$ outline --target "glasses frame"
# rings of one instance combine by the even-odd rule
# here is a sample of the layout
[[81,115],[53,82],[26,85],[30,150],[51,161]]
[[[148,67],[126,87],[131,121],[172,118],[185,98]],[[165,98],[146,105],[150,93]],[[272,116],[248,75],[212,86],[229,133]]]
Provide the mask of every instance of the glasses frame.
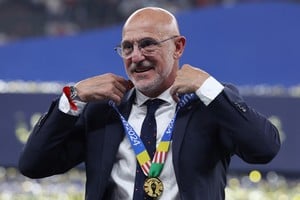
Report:
[[[123,55],[123,53],[121,45],[119,45],[114,48],[114,49],[119,55],[120,56],[123,58],[127,59],[130,58],[134,50],[134,49],[131,51],[129,55]],[[157,40],[155,44],[152,44],[156,46],[160,45],[160,44],[172,39],[174,39],[178,37],[179,37],[179,35],[176,35],[172,36],[168,38],[158,41]],[[148,55],[146,50],[145,50],[141,47],[138,46],[138,48],[142,53],[142,54],[146,56]],[[133,46],[134,48],[134,45]]]

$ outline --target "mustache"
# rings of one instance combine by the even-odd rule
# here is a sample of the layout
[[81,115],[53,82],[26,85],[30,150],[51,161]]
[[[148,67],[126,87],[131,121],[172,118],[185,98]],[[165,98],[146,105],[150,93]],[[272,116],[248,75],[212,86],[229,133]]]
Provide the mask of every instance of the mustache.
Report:
[[137,63],[131,63],[130,68],[131,71],[134,71],[139,68],[147,68],[154,67],[154,64],[150,61],[146,60],[142,60],[144,61],[141,61]]

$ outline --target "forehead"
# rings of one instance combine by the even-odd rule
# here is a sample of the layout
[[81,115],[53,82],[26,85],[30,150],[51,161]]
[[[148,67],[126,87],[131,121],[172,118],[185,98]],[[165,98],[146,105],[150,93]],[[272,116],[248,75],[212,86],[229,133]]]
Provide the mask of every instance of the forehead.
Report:
[[137,11],[131,15],[125,23],[123,27],[123,32],[122,34],[123,40],[136,40],[144,37],[161,38],[171,35],[175,35],[172,33],[176,27],[176,19],[168,12],[164,10],[157,8],[146,8]]
[[143,22],[141,23],[128,24],[123,30],[122,38],[123,42],[125,40],[133,41],[138,40],[142,38],[149,37],[157,39],[159,39],[165,36],[166,35],[168,35],[162,26],[158,24],[154,25],[156,24],[146,23]]

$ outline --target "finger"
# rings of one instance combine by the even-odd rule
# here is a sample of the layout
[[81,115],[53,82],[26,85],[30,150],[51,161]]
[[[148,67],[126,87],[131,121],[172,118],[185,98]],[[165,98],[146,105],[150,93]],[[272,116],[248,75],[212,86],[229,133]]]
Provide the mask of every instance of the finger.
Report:
[[128,80],[128,90],[133,88],[134,86],[133,82],[130,80]]
[[170,90],[170,93],[175,102],[179,102],[178,91],[177,93],[178,87],[174,85],[173,85]]
[[176,95],[172,95],[173,100],[178,103],[180,100],[180,99],[177,94]]
[[123,85],[127,87],[128,87],[133,83],[131,81],[124,78],[120,76],[116,75],[115,74],[115,79]]
[[126,91],[131,88],[133,84],[129,81],[120,76],[110,73],[102,75],[101,75],[89,78],[80,82],[76,84],[78,88],[77,88],[83,100],[88,101],[94,101],[111,99],[115,100],[119,102],[120,100],[124,95]]
[[115,94],[114,94],[108,99],[111,100],[118,105],[120,104],[123,97],[124,96],[119,96]]
[[111,98],[112,98],[113,95],[122,96],[127,90],[128,85],[128,81],[125,79],[123,77],[112,74],[108,74],[105,76],[105,80],[104,78],[100,79],[96,79],[98,83],[94,85],[95,88],[99,97],[106,98],[106,99]]
[[[117,76],[115,77],[116,79],[121,85],[125,87],[125,91],[127,91],[134,87],[134,86],[131,80],[127,80],[120,76]],[[122,88],[118,88],[122,90],[124,89]]]
[[114,93],[111,95],[115,94],[121,98],[123,98],[123,97],[127,91],[133,87],[133,85],[131,81],[127,80],[126,81],[116,82],[111,89],[111,91]]
[[118,82],[114,82],[112,86],[114,88],[119,91],[119,92],[124,93],[127,91],[128,85],[123,83]]
[[173,85],[170,90],[170,92],[171,96],[175,95],[177,90],[176,86],[174,85]]
[[97,95],[99,99],[99,100],[104,99],[113,99],[117,97],[117,98],[121,98],[123,97],[125,92],[125,88],[122,86],[118,86],[124,89],[120,89],[114,85],[110,84],[105,85],[107,86],[102,86],[104,87],[100,89],[102,90],[98,90]]

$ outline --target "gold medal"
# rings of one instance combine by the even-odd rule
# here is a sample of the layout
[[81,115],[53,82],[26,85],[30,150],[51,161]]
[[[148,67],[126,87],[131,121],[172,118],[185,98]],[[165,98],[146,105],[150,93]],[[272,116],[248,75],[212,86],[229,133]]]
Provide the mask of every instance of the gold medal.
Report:
[[147,195],[151,197],[156,197],[154,198],[161,196],[162,193],[164,188],[163,189],[163,184],[161,180],[157,178],[153,177],[151,178],[147,178],[145,181],[144,186],[144,190]]

